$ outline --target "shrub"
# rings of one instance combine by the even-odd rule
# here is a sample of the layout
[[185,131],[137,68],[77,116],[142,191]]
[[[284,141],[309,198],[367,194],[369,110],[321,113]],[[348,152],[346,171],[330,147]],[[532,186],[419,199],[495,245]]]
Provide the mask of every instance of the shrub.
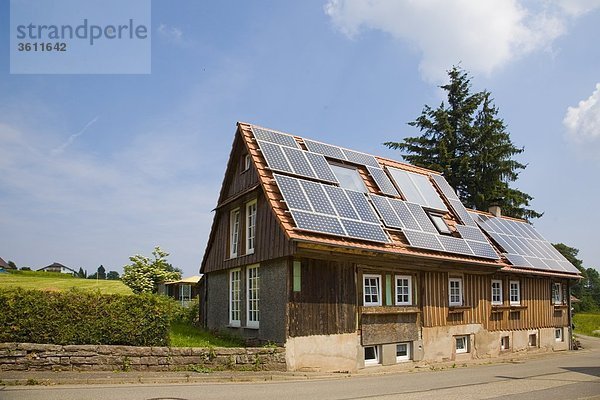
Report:
[[172,319],[173,303],[157,295],[122,295],[83,291],[74,289],[62,292],[49,292],[18,289],[0,289],[0,342],[23,342],[61,344],[101,344],[147,346],[165,346],[169,344],[169,325]]

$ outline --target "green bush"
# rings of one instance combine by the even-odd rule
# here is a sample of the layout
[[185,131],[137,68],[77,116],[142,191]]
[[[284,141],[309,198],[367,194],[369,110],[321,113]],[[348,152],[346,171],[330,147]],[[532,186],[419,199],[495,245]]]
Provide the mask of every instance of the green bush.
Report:
[[171,301],[160,296],[152,295],[122,295],[76,290],[57,292],[17,289],[0,289],[0,342],[25,342],[59,344],[101,344],[147,346],[169,346],[169,326],[172,319],[173,305]]

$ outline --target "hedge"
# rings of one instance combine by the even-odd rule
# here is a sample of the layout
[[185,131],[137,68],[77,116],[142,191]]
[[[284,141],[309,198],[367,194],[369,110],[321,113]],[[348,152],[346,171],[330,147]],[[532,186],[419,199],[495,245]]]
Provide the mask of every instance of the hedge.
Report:
[[166,298],[154,295],[122,295],[76,290],[58,292],[19,289],[0,289],[0,342],[19,342],[61,344],[100,344],[146,346],[169,346],[169,329],[171,314],[173,310],[173,302]]

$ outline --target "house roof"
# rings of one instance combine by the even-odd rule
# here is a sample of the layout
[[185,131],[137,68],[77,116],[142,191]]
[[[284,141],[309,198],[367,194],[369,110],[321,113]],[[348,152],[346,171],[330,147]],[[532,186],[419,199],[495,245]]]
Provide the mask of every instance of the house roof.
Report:
[[0,268],[3,268],[8,269],[9,267],[9,266],[0,256]]
[[[414,238],[409,238],[410,229],[396,229],[387,225],[379,208],[373,205],[373,200],[379,196],[401,202],[405,199],[389,194],[395,191],[384,193],[373,173],[373,166],[387,172],[388,180],[392,170],[406,171],[416,178],[424,177],[447,207],[447,211],[442,213],[445,222],[455,237],[463,240],[457,231],[457,226],[463,225],[464,216],[454,209],[456,205],[445,190],[437,182],[444,179],[436,172],[386,158],[373,156],[342,148],[342,152],[349,155],[345,160],[333,159],[325,152],[320,153],[330,162],[346,164],[357,169],[368,191],[371,205],[375,208],[381,219],[380,226],[385,233],[385,241],[364,240],[360,237],[318,232],[311,229],[299,229],[297,217],[300,213],[286,202],[284,191],[279,185],[277,179],[288,176],[332,186],[339,186],[318,178],[313,179],[300,176],[294,173],[287,173],[280,168],[272,168],[273,158],[267,159],[263,153],[272,143],[263,143],[271,141],[278,147],[277,140],[284,139],[286,146],[294,146],[308,153],[308,144],[314,146],[315,141],[246,123],[238,122],[238,133],[250,155],[257,171],[261,188],[282,229],[289,239],[310,246],[351,249],[369,252],[411,256],[412,257],[488,267],[517,272],[536,273],[535,268],[521,268],[510,263],[504,255],[502,247],[488,236],[483,238],[479,244],[487,246],[488,254],[492,251],[492,256],[482,257],[480,252],[478,256],[461,253],[434,250],[430,247],[417,245]],[[546,274],[574,277],[578,275],[572,271],[560,269],[539,272]],[[227,201],[223,187],[217,208],[224,205]],[[257,139],[256,132],[261,130],[261,140]],[[491,214],[478,213],[492,219]],[[274,135],[276,140],[269,139],[269,135]],[[228,171],[232,162],[231,156],[228,165]],[[466,212],[457,197],[459,206]],[[476,224],[471,221],[475,229],[479,230]],[[375,225],[363,224],[369,228]],[[362,162],[370,163],[370,168]],[[454,190],[450,188],[451,193],[455,196]],[[396,182],[396,189],[400,185]]]
[[55,262],[49,265],[38,269],[38,271],[40,271],[51,268],[63,268],[68,270],[74,273],[76,273],[78,272],[71,268],[57,262]]
[[176,281],[173,281],[165,282],[165,285],[167,285],[183,283],[197,284],[201,279],[202,277],[202,275],[197,275],[189,277]]

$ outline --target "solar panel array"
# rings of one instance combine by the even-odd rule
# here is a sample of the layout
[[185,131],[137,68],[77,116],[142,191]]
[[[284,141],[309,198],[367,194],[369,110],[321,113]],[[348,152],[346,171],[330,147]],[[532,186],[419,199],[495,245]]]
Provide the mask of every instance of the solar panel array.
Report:
[[457,225],[462,238],[440,234],[423,208],[418,204],[378,195],[370,194],[371,201],[386,227],[396,229],[401,229],[411,246],[423,249],[439,251],[456,254],[479,257],[489,259],[499,259],[498,255],[485,236],[477,227],[462,226]]
[[299,149],[281,145],[276,143],[257,140],[259,146],[267,164],[271,170],[288,173],[304,177],[316,179],[327,182],[332,182],[337,183],[337,179],[323,155],[307,152]]
[[365,194],[330,185],[305,180],[278,174],[273,174],[278,186],[298,229],[377,242],[386,243],[390,242]]
[[286,134],[281,133],[266,129],[252,126],[252,130],[254,135],[256,139],[281,145],[295,148],[299,148],[298,144],[292,135]]
[[373,178],[375,182],[380,189],[382,193],[396,197],[400,196],[394,185],[386,173],[383,169],[371,166],[366,166],[369,173]]
[[529,223],[483,215],[470,213],[480,227],[502,248],[505,256],[512,265],[519,267],[559,272],[578,273],[577,268],[573,265],[532,227]]
[[375,157],[371,155],[323,143],[307,139],[303,139],[308,150],[312,152],[321,154],[328,157],[351,162],[357,164],[376,167],[379,168],[380,166]]

